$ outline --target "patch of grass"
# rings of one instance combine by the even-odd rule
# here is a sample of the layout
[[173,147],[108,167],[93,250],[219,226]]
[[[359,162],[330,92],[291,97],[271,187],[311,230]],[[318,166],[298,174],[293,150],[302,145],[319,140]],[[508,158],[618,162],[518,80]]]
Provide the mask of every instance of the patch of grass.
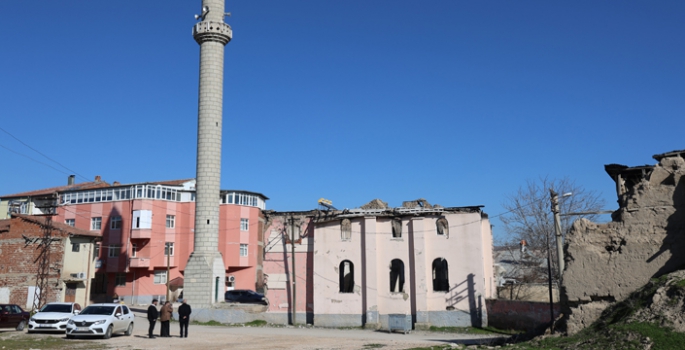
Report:
[[365,344],[362,349],[375,349],[384,347],[387,345],[381,344],[371,343],[373,344]]
[[673,331],[673,330],[667,327],[662,327],[652,323],[632,323],[615,327],[619,330],[638,333],[644,337],[649,337],[654,344],[653,348],[667,350],[674,349],[682,349],[685,342],[685,334]]
[[211,320],[207,322],[191,321],[191,323],[195,325],[214,326],[226,326],[225,324],[212,320]]
[[244,325],[246,326],[255,327],[261,327],[267,325],[267,322],[263,320],[253,320],[253,321],[245,323]]
[[674,286],[681,288],[685,287],[685,279],[684,279],[682,280],[681,280],[675,283]]
[[481,328],[473,327],[441,327],[431,326],[428,331],[437,332],[452,333],[467,334],[471,334],[490,335],[497,334],[512,335],[521,333],[520,331],[510,330],[502,330],[492,327],[485,327]]
[[91,349],[106,349],[106,345],[85,341],[71,340],[67,340],[63,338],[51,337],[44,337],[39,338],[26,335],[19,335],[17,336],[4,336],[0,337],[0,346],[3,350],[20,349]]

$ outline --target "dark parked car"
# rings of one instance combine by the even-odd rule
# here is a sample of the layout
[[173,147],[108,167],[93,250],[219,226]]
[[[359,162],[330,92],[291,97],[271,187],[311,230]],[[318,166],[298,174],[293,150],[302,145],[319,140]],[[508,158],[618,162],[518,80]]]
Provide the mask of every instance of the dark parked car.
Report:
[[12,304],[0,304],[0,328],[14,328],[19,331],[22,331],[26,326],[30,317],[30,313],[21,309],[18,305]]
[[264,295],[251,290],[231,290],[226,292],[225,293],[225,302],[246,303],[257,303],[266,305],[268,302]]

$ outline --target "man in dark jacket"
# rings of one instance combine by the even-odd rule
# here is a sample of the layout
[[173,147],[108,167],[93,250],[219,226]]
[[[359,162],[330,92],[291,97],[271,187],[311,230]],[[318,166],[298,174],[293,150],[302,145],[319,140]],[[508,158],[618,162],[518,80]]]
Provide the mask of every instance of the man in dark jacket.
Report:
[[[190,305],[187,304],[187,300],[183,298],[182,304],[178,309],[180,328],[180,337],[183,338],[188,336],[189,317],[192,311]],[[185,328],[185,333],[184,331]]]
[[151,304],[148,308],[147,312],[147,316],[149,323],[149,333],[148,331],[149,338],[156,338],[153,334],[154,329],[156,321],[159,317],[159,313],[156,307],[158,301],[157,299],[153,299]]

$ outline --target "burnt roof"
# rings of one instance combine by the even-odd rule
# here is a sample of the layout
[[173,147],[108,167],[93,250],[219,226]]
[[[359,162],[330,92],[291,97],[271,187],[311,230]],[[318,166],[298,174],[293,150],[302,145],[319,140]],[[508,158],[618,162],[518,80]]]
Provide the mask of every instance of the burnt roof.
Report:
[[674,151],[668,152],[655,155],[653,157],[655,160],[660,161],[664,158],[678,156],[684,158],[685,158],[685,150],[676,150]]

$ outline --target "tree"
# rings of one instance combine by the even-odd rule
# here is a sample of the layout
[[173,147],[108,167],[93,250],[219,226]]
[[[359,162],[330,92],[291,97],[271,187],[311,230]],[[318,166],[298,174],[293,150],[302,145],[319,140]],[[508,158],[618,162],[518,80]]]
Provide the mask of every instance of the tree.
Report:
[[[522,260],[528,255],[535,259],[546,258],[548,248],[550,248],[552,268],[554,279],[558,279],[559,274],[553,214],[551,210],[550,188],[559,194],[559,204],[561,213],[599,212],[604,206],[604,202],[596,192],[586,190],[568,178],[558,180],[545,177],[535,181],[527,181],[526,186],[519,188],[515,194],[509,195],[503,205],[508,214],[501,217],[505,229],[507,244],[519,246],[520,242],[526,240],[528,254],[522,254]],[[597,219],[597,214],[583,214],[585,215],[561,216],[562,240],[570,228],[572,221],[582,217],[592,220]],[[564,193],[572,193],[571,196],[561,198]]]

